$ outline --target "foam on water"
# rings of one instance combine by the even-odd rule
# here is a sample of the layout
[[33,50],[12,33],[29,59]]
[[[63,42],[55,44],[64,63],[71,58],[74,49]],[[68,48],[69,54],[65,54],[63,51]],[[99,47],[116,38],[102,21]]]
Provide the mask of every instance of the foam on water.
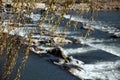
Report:
[[[112,39],[108,40],[100,39],[102,40],[98,39],[94,40],[91,38],[92,39],[88,38],[90,39],[85,42],[83,41],[85,40],[81,40],[82,42],[94,48],[102,50],[115,55],[120,56],[120,50],[118,46],[112,45],[108,45],[101,42],[107,41],[105,42],[107,42],[112,40],[113,41]],[[99,44],[95,44],[92,42],[99,42]]]
[[[16,34],[22,36],[27,35],[31,32],[32,32],[36,31],[38,27],[20,27],[18,28],[10,29],[12,30],[8,33],[13,35]],[[46,29],[48,29],[48,25],[50,27],[53,25],[44,24],[43,22],[42,26]],[[6,29],[5,27],[4,32],[8,32],[7,27]],[[33,25],[34,26],[34,24],[26,24],[29,25]]]
[[31,13],[30,15],[26,15],[26,17],[30,17],[33,21],[37,21],[42,17],[40,16],[42,15],[38,14]]
[[85,79],[96,80],[98,79],[103,80],[119,80],[120,78],[120,74],[119,76],[120,72],[119,70],[120,68],[120,63],[119,65],[120,61],[120,60],[114,61],[110,61],[104,62],[106,61],[101,62],[97,62],[89,64],[87,64],[81,63],[83,64],[79,63],[81,64],[76,63],[76,58],[75,60],[73,57],[72,62],[66,64],[73,64],[78,66],[84,69],[82,70],[78,70],[74,68],[71,68],[69,71],[70,73],[76,76],[81,79]]
[[[104,23],[100,21],[96,21],[92,20],[94,21],[90,21],[87,19],[81,18],[76,16],[72,16],[71,19],[72,21],[83,22],[81,23],[86,23],[86,25],[91,25],[91,27],[92,27],[99,30],[110,33],[120,32],[120,30],[114,27],[112,27],[108,24]],[[64,18],[69,19],[70,19],[70,15],[64,15]]]
[[101,62],[93,64],[86,64],[81,67],[83,67],[85,71],[81,72],[80,72],[79,76],[83,76],[83,78],[91,79],[95,80],[93,79],[97,80],[95,79],[109,80],[116,80],[120,79],[120,74],[119,76],[120,72],[120,71],[116,70],[119,68],[120,68],[120,63],[119,65],[120,61],[119,59],[118,61],[112,62]]
[[91,22],[89,22],[88,25],[90,25],[94,28],[100,30],[104,32],[113,33],[120,32],[120,30],[114,27],[109,26],[111,25],[106,25],[102,23],[98,25],[99,22],[93,22],[96,24],[91,24]]
[[[90,38],[89,39],[85,41],[83,38],[84,37],[80,37],[81,42],[82,44],[86,44],[90,46],[94,49],[97,49],[102,50],[109,53],[113,54],[117,56],[120,56],[120,50],[118,46],[112,45],[108,45],[103,43],[104,41],[108,42],[109,41],[114,41],[112,39],[108,40],[100,39],[102,40],[98,39]],[[97,42],[99,44],[94,44],[94,42]]]
[[[71,19],[72,21],[83,22],[88,22],[89,20],[84,19],[77,16],[72,16]],[[70,15],[64,15],[64,18],[69,19],[70,19]]]
[[[119,47],[110,45],[103,44],[102,42],[107,41],[105,42],[110,41],[112,40],[103,40],[105,39],[102,40],[98,39],[94,40],[96,39],[92,40],[94,39],[89,39],[85,42],[84,43],[84,39],[80,37],[81,40],[83,44],[85,43],[86,44],[97,49],[98,49],[111,53],[115,55],[120,56],[119,52],[120,53]],[[94,28],[104,32],[113,33],[119,33],[120,31],[120,30],[116,29],[118,28],[112,27],[111,28],[110,24],[106,24],[99,21],[90,21],[86,19],[81,18],[74,16],[72,16],[71,20],[79,22],[83,22],[84,24],[84,22],[88,25],[90,25]],[[70,15],[65,15],[64,17],[68,19],[70,18]],[[99,44],[93,44],[93,42],[99,42]]]
[[82,47],[81,48],[77,48],[73,49],[74,48],[64,49],[70,54],[68,55],[73,54],[79,54],[77,53],[81,54],[91,51],[96,50],[98,49],[90,47],[86,48]]
[[94,44],[88,43],[88,45],[94,47],[98,49],[100,49],[104,51],[108,52],[115,55],[120,56],[120,48],[119,48],[115,46],[110,45],[98,44]]
[[[120,60],[117,61],[98,62],[92,64],[88,64],[80,65],[83,69],[84,67],[84,71],[80,71],[72,69],[71,72],[75,75],[80,78],[86,79],[90,79],[94,80],[98,79],[103,80],[119,80],[120,78],[120,74],[119,76],[120,72],[119,70],[120,68]],[[114,55],[120,56],[120,51],[119,47],[111,44],[112,45],[108,44],[104,44],[104,42],[107,42],[114,41],[113,39],[105,40],[105,39],[89,38],[88,40],[84,40],[84,38],[83,37],[79,37],[82,43],[82,44],[86,44],[90,46],[91,47],[87,49],[83,48],[72,49],[72,48],[67,49],[67,52],[70,54],[78,53],[82,53],[93,50],[98,50],[96,49],[100,50],[110,53]],[[117,33],[115,32],[119,33],[120,31],[120,30],[116,29],[118,28],[112,27],[111,28],[110,24],[108,24],[98,21],[90,21],[86,19],[81,18],[74,16],[72,16],[71,20],[74,21],[86,23],[87,25],[91,25],[94,28],[104,32],[113,33]],[[65,15],[64,17],[68,19],[70,18],[70,15]],[[76,38],[75,36],[71,36],[71,37]],[[95,44],[96,43],[98,44]]]
[[22,27],[18,28],[15,28],[8,33],[13,35],[16,34],[20,36],[28,35],[30,32],[36,29],[35,27]]

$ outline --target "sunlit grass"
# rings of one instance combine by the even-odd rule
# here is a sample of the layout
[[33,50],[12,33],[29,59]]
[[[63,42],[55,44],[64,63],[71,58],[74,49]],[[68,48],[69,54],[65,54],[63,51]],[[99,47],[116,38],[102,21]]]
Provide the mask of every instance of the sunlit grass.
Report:
[[[42,34],[41,35],[41,36],[43,35],[42,33],[44,29],[44,27],[42,25],[46,20],[49,15],[50,12],[52,12],[52,16],[51,14],[48,24],[48,25],[51,24],[51,23],[55,17],[59,15],[58,19],[52,27],[53,28],[48,28],[54,33],[56,31],[60,24],[60,23],[63,19],[65,14],[71,10],[72,10],[72,6],[76,4],[75,3],[79,4],[82,3],[87,3],[89,5],[91,13],[91,20],[94,20],[93,13],[98,10],[99,7],[95,7],[93,1],[93,0],[74,0],[40,0],[13,0],[12,7],[13,5],[13,9],[12,13],[18,14],[17,15],[16,21],[18,21],[18,22],[12,22],[12,16],[8,18],[8,23],[11,23],[11,21],[13,25],[7,25],[3,26],[3,24],[4,20],[2,20],[2,16],[0,16],[1,20],[0,23],[0,60],[4,63],[0,64],[1,66],[2,64],[2,69],[0,73],[1,80],[9,80],[13,71],[13,70],[15,66],[20,53],[19,52],[19,51],[24,43],[24,41],[27,41],[28,43],[28,44],[25,49],[24,54],[23,58],[22,56],[22,62],[21,60],[20,65],[17,69],[16,75],[14,76],[14,80],[20,80],[21,71],[22,71],[29,56],[29,52],[32,41],[31,36],[32,33],[37,31],[35,31],[29,32],[28,39],[26,40],[24,40],[26,35],[23,36],[21,40],[19,37],[21,37],[17,35],[17,33],[13,35],[10,35],[10,31],[16,28],[19,28],[20,26],[16,24],[20,23],[19,21],[22,20],[23,20],[25,26],[27,24],[25,18],[25,17],[22,12],[25,10],[27,15],[30,15],[31,13],[35,8],[35,2],[40,3],[42,2],[46,4],[46,10],[44,15],[42,19],[38,22],[39,24],[37,28],[38,29],[42,31],[38,33]],[[72,14],[70,17],[63,29],[62,32],[67,31],[70,25],[71,21]],[[74,22],[72,27],[74,27],[74,30],[78,30],[77,29],[78,22]],[[85,39],[87,38],[90,31],[89,29],[88,32],[86,34]],[[79,14],[87,10],[80,11],[82,10],[78,10]],[[0,7],[2,7],[1,1],[1,0],[0,1]],[[6,32],[5,33],[6,27],[8,31]],[[0,15],[3,13],[1,11]],[[4,62],[3,60],[2,56],[3,58],[4,56]],[[59,9],[58,7],[57,5],[59,5]],[[60,11],[58,10],[61,9]],[[76,11],[77,13],[77,10]]]

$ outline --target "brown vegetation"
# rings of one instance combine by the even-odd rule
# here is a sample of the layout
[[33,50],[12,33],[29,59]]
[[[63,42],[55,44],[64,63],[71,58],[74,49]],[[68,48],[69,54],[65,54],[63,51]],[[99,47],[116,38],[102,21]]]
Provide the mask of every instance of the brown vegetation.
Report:
[[[42,30],[43,34],[41,32],[41,35],[45,34],[54,37],[54,41],[59,42],[65,42],[65,39],[63,39],[67,36],[63,34],[60,34],[59,37],[55,34],[54,33],[59,25],[60,25],[60,23],[63,19],[64,14],[65,14],[70,10],[75,10],[75,11],[79,10],[81,13],[81,10],[85,11],[94,10],[112,10],[114,9],[119,10],[120,8],[120,1],[117,0],[112,2],[102,2],[101,0],[97,0],[97,2],[90,2],[94,0],[85,1],[77,0],[76,1],[72,0],[38,0],[14,0],[14,2],[13,3],[9,3],[17,10],[13,11],[13,13],[18,13],[18,15],[16,19],[21,19],[21,18],[25,19],[23,15],[21,15],[21,11],[25,9],[28,15],[30,15],[30,13],[31,9],[35,9],[33,8],[37,5],[33,4],[34,2],[39,3],[45,3],[45,4],[47,8],[46,12],[43,18],[39,21],[38,25],[39,24],[37,28],[41,30],[44,28],[40,25],[45,22],[45,21],[48,16],[49,12],[53,11],[53,13],[50,17],[49,23],[55,18],[58,13],[60,14],[60,17],[56,21],[52,28],[52,32],[50,33],[43,31]],[[14,69],[17,59],[18,59],[19,51],[21,47],[21,46],[25,41],[24,37],[20,38],[20,36],[16,35],[10,35],[9,32],[12,29],[8,27],[14,27],[18,26],[14,21],[12,25],[4,26],[1,24],[3,23],[1,19],[0,25],[0,31],[1,29],[0,35],[0,61],[2,56],[3,57],[5,54],[5,60],[2,65],[3,65],[3,68],[0,76],[1,78],[1,80],[8,80],[11,74],[12,74],[12,70]],[[24,66],[27,59],[28,59],[30,46],[31,46],[31,36],[32,32],[27,36],[29,36],[27,41],[28,43],[23,56],[22,59],[20,66],[18,67],[16,75],[15,80],[19,80],[20,78],[20,72]],[[66,24],[64,29],[67,30],[66,28],[70,28],[69,27],[71,21],[69,20]],[[5,26],[6,27],[8,28],[8,32],[6,33],[4,33]],[[72,27],[76,28],[77,22],[73,23],[74,26]],[[71,41],[67,40],[66,43],[72,43]],[[2,0],[0,0],[0,6],[2,6]],[[76,43],[80,43],[79,39],[78,41],[77,39]],[[11,19],[10,17],[8,21],[12,20]],[[66,57],[61,56],[66,59]],[[4,51],[6,48],[6,52]],[[26,2],[25,3],[25,4],[22,3]],[[93,29],[89,30],[90,31]],[[61,37],[62,35],[62,39]]]

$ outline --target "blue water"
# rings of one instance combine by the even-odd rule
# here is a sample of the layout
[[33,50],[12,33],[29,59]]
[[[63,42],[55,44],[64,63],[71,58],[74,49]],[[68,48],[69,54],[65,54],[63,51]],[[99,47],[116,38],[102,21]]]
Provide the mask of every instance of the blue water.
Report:
[[[83,15],[85,16],[81,19],[81,18],[78,13],[68,13],[68,15],[71,14],[73,14],[73,19],[71,20],[71,24],[69,27],[68,34],[68,38],[75,38],[84,39],[85,34],[87,31],[81,29],[81,27],[84,25],[80,22],[82,21],[94,27],[95,29],[94,31],[90,33],[90,35],[87,39],[85,43],[86,43],[86,45],[76,44],[71,44],[63,46],[63,47],[69,54],[71,56],[84,62],[86,63],[84,64],[90,64],[94,65],[94,63],[105,62],[115,62],[120,60],[120,49],[119,51],[120,45],[120,39],[114,38],[111,37],[112,34],[116,32],[120,32],[120,11],[112,11],[108,12],[98,12],[97,16],[94,17],[96,18],[92,21],[91,22],[89,18],[90,14],[88,13]],[[77,80],[77,78],[76,78],[57,66],[49,63],[50,62],[45,61],[47,60],[39,57],[33,54],[30,54],[30,56],[26,64],[25,70],[23,71],[21,79],[24,80]],[[69,19],[64,17],[59,26],[61,30],[63,29],[66,23]],[[78,22],[77,28],[74,32],[74,28],[72,24],[76,21]],[[119,72],[120,72],[119,68],[114,68]],[[55,24],[53,21],[51,24]],[[57,16],[55,19],[56,22],[57,18]],[[46,23],[47,25],[47,20]],[[110,64],[113,65],[115,64]],[[49,64],[49,67],[48,65]]]
[[53,63],[49,63],[46,59],[42,58],[41,59],[38,55],[34,55],[34,53],[30,52],[33,54],[30,54],[29,59],[27,61],[25,69],[22,73],[21,80],[77,80],[77,78],[69,74],[69,73],[62,69],[59,69],[61,68],[57,66],[52,64]]
[[[95,20],[91,21],[90,16],[92,14],[88,13],[84,13],[82,18],[79,14],[79,13],[74,12],[70,12],[65,16],[64,17],[60,23],[60,24],[57,31],[63,31],[64,28],[66,24],[69,20],[69,15],[73,14],[72,15],[71,21],[69,26],[67,29],[69,30],[65,32],[68,36],[68,39],[80,39],[83,43],[84,41],[85,45],[79,44],[70,44],[62,46],[68,53],[69,56],[72,56],[77,59],[82,61],[87,65],[97,66],[98,63],[104,67],[97,68],[93,69],[93,72],[92,71],[90,72],[94,73],[94,71],[98,71],[99,74],[102,74],[108,77],[111,76],[112,72],[118,77],[114,78],[114,77],[111,79],[118,80],[120,79],[119,76],[118,76],[120,72],[120,65],[117,64],[120,60],[120,38],[112,38],[113,33],[118,32],[120,32],[120,11],[110,11],[108,12],[101,12],[95,13],[98,15],[94,15],[94,19]],[[47,58],[42,58],[38,55],[33,54],[33,52],[30,52],[30,55],[26,63],[26,65],[21,75],[21,80],[77,80],[79,79],[70,74],[59,66],[54,65],[50,63],[49,63]],[[84,23],[91,26],[95,29],[94,31],[90,32],[90,34],[86,40],[84,38],[85,36],[87,31],[80,28],[84,25],[81,23]],[[57,20],[58,20],[59,16],[56,16],[52,22],[51,20],[51,25],[54,25]],[[73,25],[75,22],[76,21],[78,22],[77,26],[76,30]],[[48,23],[49,19],[45,21],[45,24],[48,25]],[[110,66],[106,64],[108,64],[109,62]],[[104,70],[102,72],[101,68]],[[100,78],[97,74],[96,76],[97,76]],[[20,53],[22,53],[21,51]],[[115,62],[116,64],[114,64]],[[112,69],[111,67],[112,65]],[[106,69],[107,67],[107,71]],[[113,72],[114,71],[116,72]]]

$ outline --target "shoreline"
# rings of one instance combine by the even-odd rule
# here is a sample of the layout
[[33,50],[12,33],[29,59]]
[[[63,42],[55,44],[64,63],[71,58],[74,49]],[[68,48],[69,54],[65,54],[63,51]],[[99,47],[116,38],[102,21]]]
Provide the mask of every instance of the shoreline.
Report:
[[[86,2],[77,2],[71,3],[73,2],[69,3],[68,4],[69,10],[80,11],[86,11],[87,12],[92,10],[93,11],[120,11],[120,1],[113,1],[109,2],[105,1],[107,2],[104,2],[100,1],[102,2],[98,1],[98,3],[96,0],[94,3],[93,1],[90,5],[90,2],[84,3]],[[65,7],[66,3],[63,1],[61,2],[57,1],[59,2],[54,2],[53,5],[53,9],[58,11],[61,12],[61,9],[63,11]],[[49,3],[47,2],[43,2],[48,6],[49,6]]]
[[[73,3],[71,2],[67,4],[68,6],[66,7],[69,7],[69,10],[80,11],[86,11],[87,12],[92,10],[93,11],[120,11],[120,1],[116,1],[108,2],[97,1],[93,2],[90,4],[90,2],[77,2],[77,1]],[[63,12],[66,5],[65,1],[60,2],[58,1],[51,3],[49,3],[49,2],[45,0],[46,1],[43,0],[39,2],[35,2],[34,5],[34,7],[35,8],[31,7],[31,10],[33,8],[33,9],[38,9],[36,8],[47,10],[47,8],[51,7],[54,12],[55,10],[59,13],[60,11],[60,14],[62,10]],[[6,3],[8,2],[3,2],[0,7],[7,5],[10,5],[14,7],[15,8],[20,8],[18,9],[22,8],[21,5],[22,7],[22,3],[21,2],[15,3],[17,2],[12,2]],[[26,3],[24,3],[23,6],[27,7],[28,4]],[[51,5],[52,3],[52,7]]]

